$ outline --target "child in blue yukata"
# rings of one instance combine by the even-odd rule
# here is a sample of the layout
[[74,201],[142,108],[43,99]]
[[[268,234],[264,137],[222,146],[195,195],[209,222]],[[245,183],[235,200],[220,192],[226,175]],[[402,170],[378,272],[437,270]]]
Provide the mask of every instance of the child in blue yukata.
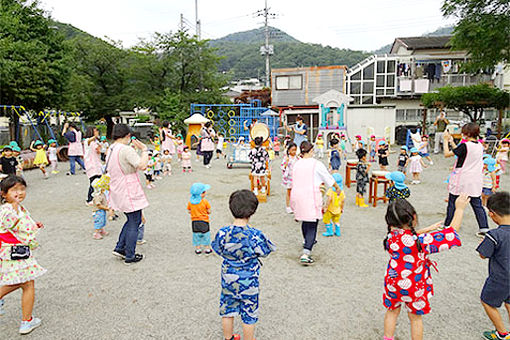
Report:
[[399,171],[388,173],[385,175],[386,179],[392,181],[392,185],[386,190],[385,195],[389,200],[390,203],[398,198],[406,199],[410,197],[410,190],[404,182],[406,178],[405,174]]
[[489,217],[500,227],[488,231],[477,249],[482,259],[489,258],[489,276],[486,280],[481,293],[481,302],[488,316],[497,330],[484,332],[483,335],[484,339],[510,339],[510,334],[505,327],[503,320],[498,310],[499,307],[504,303],[510,319],[510,213],[510,196],[508,192],[500,192],[493,195],[488,198],[487,207],[489,211]]
[[231,194],[229,200],[229,208],[234,217],[233,223],[220,229],[216,235],[212,245],[213,250],[223,258],[221,273],[221,283],[222,289],[220,299],[220,314],[222,318],[223,333],[226,340],[240,340],[240,334],[233,334],[234,316],[241,315],[244,340],[254,340],[255,324],[258,320],[259,274],[261,265],[259,257],[265,257],[277,249],[266,236],[259,230],[253,228],[248,225],[250,217],[254,214],[258,206],[257,196],[248,190],[238,190]]
[[341,154],[342,152],[340,148],[339,141],[338,139],[334,138],[330,141],[331,150],[330,155],[330,162],[329,160],[331,172],[338,172],[340,168],[341,164]]

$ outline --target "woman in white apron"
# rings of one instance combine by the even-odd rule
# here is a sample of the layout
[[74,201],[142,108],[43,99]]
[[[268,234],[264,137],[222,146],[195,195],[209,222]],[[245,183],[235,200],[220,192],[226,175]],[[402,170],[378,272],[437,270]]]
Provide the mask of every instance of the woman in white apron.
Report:
[[[126,124],[116,124],[113,129],[112,136],[114,143],[110,146],[106,160],[106,170],[110,177],[110,183],[109,206],[116,211],[121,211],[126,215],[127,219],[119,236],[113,255],[123,258],[126,264],[130,264],[138,262],[143,259],[143,255],[135,253],[138,230],[138,228],[142,221],[142,210],[149,205],[138,176],[138,171],[146,169],[148,161],[148,149],[143,143],[136,139],[131,140],[131,130]],[[141,151],[141,156],[138,155],[135,148]],[[134,149],[127,144],[131,144],[135,149]]]
[[303,250],[303,254],[300,259],[301,264],[306,265],[313,264],[314,262],[310,255],[316,238],[318,222],[322,217],[322,208],[323,202],[320,190],[321,183],[325,183],[329,187],[334,186],[338,193],[341,191],[338,185],[323,163],[313,158],[313,145],[307,141],[301,143],[301,152],[302,158],[297,161],[294,165],[292,175],[292,187],[290,201],[291,207],[296,220],[302,222],[302,232],[304,240]]
[[68,149],[68,155],[70,163],[70,170],[67,175],[75,175],[75,161],[79,164],[82,170],[86,169],[85,165],[82,159],[84,152],[82,142],[82,134],[73,123],[65,123],[62,134],[69,142]]
[[[449,193],[447,213],[444,225],[450,225],[455,211],[455,201],[460,194],[464,193],[471,197],[470,202],[478,223],[479,229],[477,235],[483,237],[489,229],[486,212],[482,206],[481,196],[483,184],[483,145],[478,142],[478,138],[480,130],[478,124],[474,123],[468,123],[462,127],[463,142],[456,146],[447,130],[443,133],[444,143],[444,156],[447,157],[457,156],[454,167],[449,179],[448,189]],[[454,148],[450,151],[450,142]]]
[[99,130],[94,127],[88,127],[85,136],[85,153],[84,158],[86,169],[86,173],[89,180],[89,187],[87,199],[87,204],[91,204],[93,198],[92,196],[94,189],[92,186],[92,182],[96,179],[101,177],[102,173],[102,166],[100,157],[101,153],[101,147],[99,144]]
[[215,148],[215,144],[214,143],[213,138],[215,138],[215,132],[212,127],[212,123],[210,121],[205,123],[205,124],[200,131],[201,141],[200,150],[203,155],[203,163],[206,168],[210,168],[210,162],[213,156],[213,152]]
[[173,157],[175,154],[176,150],[174,141],[174,137],[170,128],[168,127],[170,126],[169,122],[165,121],[162,128],[160,128],[160,137],[162,141],[161,144],[161,150],[162,154],[165,150],[169,150],[170,155]]

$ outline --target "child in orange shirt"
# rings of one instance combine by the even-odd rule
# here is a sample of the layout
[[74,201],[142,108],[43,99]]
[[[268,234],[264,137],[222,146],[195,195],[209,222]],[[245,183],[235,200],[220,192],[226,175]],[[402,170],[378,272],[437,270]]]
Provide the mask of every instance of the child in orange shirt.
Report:
[[191,216],[193,236],[193,244],[195,247],[195,253],[198,255],[202,254],[202,247],[204,247],[204,253],[207,255],[211,254],[211,244],[209,220],[209,216],[211,209],[210,203],[205,199],[206,191],[210,189],[210,186],[202,183],[194,183],[190,189],[191,196],[187,208]]

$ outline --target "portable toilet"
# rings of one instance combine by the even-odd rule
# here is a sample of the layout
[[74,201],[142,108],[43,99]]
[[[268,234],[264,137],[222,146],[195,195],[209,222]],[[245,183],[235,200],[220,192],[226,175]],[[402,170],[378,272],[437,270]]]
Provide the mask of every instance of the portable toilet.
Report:
[[202,114],[196,113],[184,120],[184,123],[188,125],[188,128],[185,143],[190,149],[193,142],[194,143],[198,140],[200,136],[200,132],[202,125],[210,120],[205,117]]

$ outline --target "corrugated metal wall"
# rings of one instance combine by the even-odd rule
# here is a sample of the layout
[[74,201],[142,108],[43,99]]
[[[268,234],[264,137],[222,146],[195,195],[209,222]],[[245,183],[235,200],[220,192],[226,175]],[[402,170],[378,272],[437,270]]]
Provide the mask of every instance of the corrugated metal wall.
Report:
[[[285,106],[292,105],[296,106],[307,105],[318,105],[312,101],[316,97],[332,89],[345,93],[345,72],[346,68],[343,66],[329,66],[325,67],[296,68],[292,69],[273,69],[271,74],[272,94],[272,106]],[[286,76],[289,75],[302,75],[302,89],[298,90],[276,90],[276,77],[281,76]]]

